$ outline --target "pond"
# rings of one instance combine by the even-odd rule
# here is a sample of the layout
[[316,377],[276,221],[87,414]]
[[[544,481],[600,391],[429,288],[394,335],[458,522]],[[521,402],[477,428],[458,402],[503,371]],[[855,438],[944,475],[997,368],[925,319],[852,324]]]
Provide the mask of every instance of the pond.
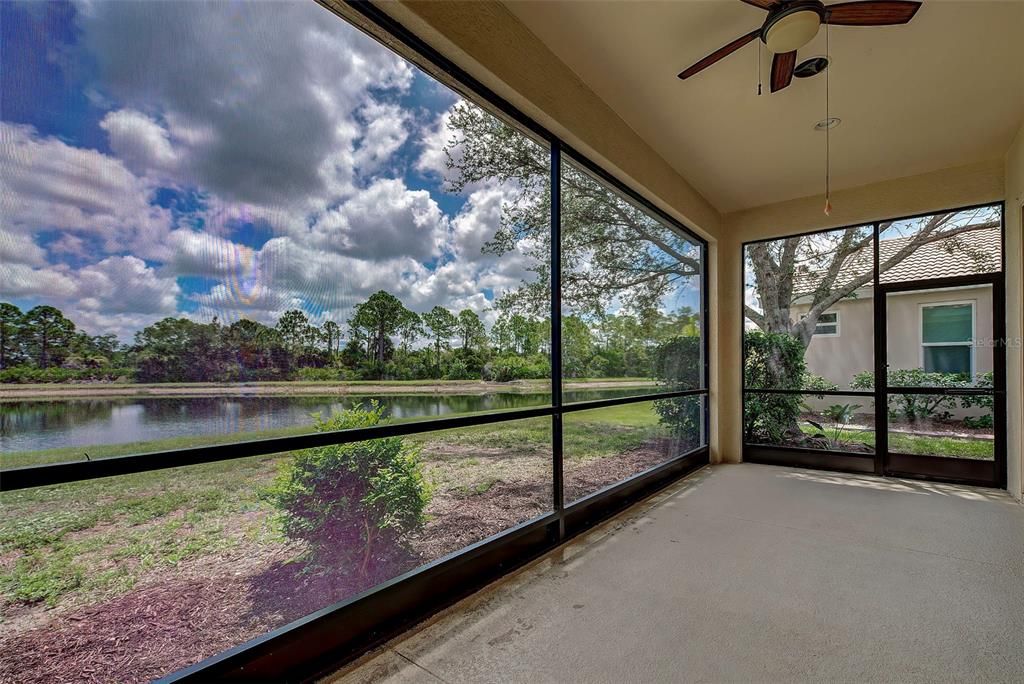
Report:
[[[326,416],[357,405],[366,406],[372,399],[381,402],[387,414],[396,419],[428,418],[475,412],[514,409],[545,405],[551,400],[548,393],[497,392],[485,394],[433,394],[318,396],[253,396],[110,398],[16,401],[0,403],[0,450],[6,453],[139,442],[192,436],[256,433],[311,425],[314,414]],[[635,389],[602,389],[566,392],[565,401],[575,401],[626,396],[643,392]]]

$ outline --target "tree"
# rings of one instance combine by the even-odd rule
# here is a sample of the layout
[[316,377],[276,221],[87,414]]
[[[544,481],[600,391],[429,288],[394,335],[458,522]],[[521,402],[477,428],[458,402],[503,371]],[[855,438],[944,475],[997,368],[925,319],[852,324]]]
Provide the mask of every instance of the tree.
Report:
[[480,345],[486,340],[486,328],[476,312],[470,309],[464,309],[458,313],[457,328],[457,334],[461,339],[462,349],[467,350]]
[[90,347],[95,353],[112,360],[122,351],[122,345],[118,340],[116,335],[110,333],[102,335],[94,336],[90,338]]
[[15,305],[4,302],[0,304],[0,370],[21,362],[22,358],[20,341],[23,316],[22,311]]
[[75,324],[64,317],[61,311],[52,306],[42,305],[33,308],[24,315],[22,325],[22,334],[28,353],[36,362],[38,368],[47,368],[53,365],[59,366],[62,360],[70,350],[70,346],[74,338]]
[[586,322],[577,316],[566,316],[562,322],[562,339],[563,345],[562,366],[564,375],[571,378],[584,377],[594,353],[592,332]]
[[286,311],[279,319],[276,326],[287,350],[293,360],[298,358],[302,353],[308,341],[310,324],[307,316],[303,311],[296,309]]
[[341,328],[334,320],[326,320],[322,326],[322,336],[326,344],[328,353],[332,356],[337,352],[340,346],[341,336]]
[[277,363],[281,358],[284,350],[279,332],[257,321],[249,319],[240,319],[226,328],[223,333],[225,345],[239,366],[242,374],[246,376],[255,371],[259,377],[264,375],[258,371],[268,371],[272,374],[276,372]]
[[384,290],[380,290],[370,296],[367,301],[355,307],[355,311],[349,322],[350,326],[368,331],[368,352],[373,358],[378,367],[382,367],[387,359],[386,354],[391,336],[396,334],[407,320],[407,309],[399,299]]
[[506,314],[501,314],[491,327],[490,335],[491,343],[495,350],[500,354],[506,354],[512,351],[514,342],[511,330],[510,316]]
[[437,377],[441,376],[441,356],[442,348],[447,349],[450,343],[450,339],[455,335],[457,329],[458,321],[454,315],[447,309],[438,305],[429,312],[422,315],[422,319],[431,332],[435,348],[436,369]]
[[399,325],[398,333],[401,340],[401,348],[403,352],[408,352],[411,346],[417,339],[425,334],[422,320],[420,316],[411,310],[406,309],[402,315],[402,319]]
[[[624,312],[650,310],[675,287],[701,274],[700,248],[604,186],[580,168],[564,160],[561,179],[562,296],[579,316],[600,317],[616,299]],[[445,147],[447,168],[455,174],[449,186],[457,192],[475,183],[497,182],[517,192],[503,207],[500,228],[484,249],[499,255],[518,249],[533,259],[535,279],[499,302],[500,308],[544,316],[550,289],[547,260],[550,249],[549,154],[517,131],[470,103],[456,103],[448,122],[450,137]],[[792,334],[806,349],[821,313],[870,282],[874,274],[870,265],[871,231],[852,228],[831,233],[796,237],[754,245],[749,252],[760,309],[747,306],[747,316],[764,331]],[[998,209],[986,208],[961,212],[949,212],[918,220],[913,231],[889,221],[879,227],[911,234],[879,265],[882,274],[900,264],[923,245],[935,243],[968,259],[983,259],[962,236],[971,231],[1000,226]],[[794,276],[811,274],[813,284],[810,309],[804,318],[793,321]]]
[[216,319],[206,324],[198,323],[188,319],[168,317],[157,322],[136,333],[134,345],[138,379],[145,382],[190,382],[234,380],[232,371],[238,367],[231,364],[230,352],[224,342],[223,329]]
[[539,322],[520,314],[513,314],[509,320],[509,331],[512,343],[512,349],[519,354],[526,356],[538,353],[540,345]]
[[[628,307],[639,309],[652,308],[665,294],[700,273],[700,247],[606,187],[580,167],[564,161],[561,180],[562,272],[562,300],[572,303],[576,314],[602,315],[614,299]],[[496,118],[468,102],[456,103],[449,119],[450,139],[445,147],[447,168],[455,173],[450,188],[458,192],[475,183],[498,182],[517,192],[503,207],[500,228],[484,249],[499,256],[517,249],[532,258],[535,279],[504,299],[500,304],[534,317],[544,317],[551,301],[548,262],[550,251],[550,156],[547,150]]]
[[[853,227],[831,232],[799,236],[752,244],[748,249],[747,256],[754,279],[752,284],[759,308],[745,304],[746,316],[765,332],[791,334],[806,348],[809,344],[821,314],[843,299],[853,296],[857,290],[871,283],[874,277],[872,264],[873,228]],[[879,273],[884,274],[906,260],[924,245],[937,244],[943,249],[977,262],[991,257],[975,250],[965,235],[975,231],[997,227],[1002,223],[997,208],[986,207],[967,211],[936,214],[894,227],[894,221],[882,222],[879,227],[884,241],[884,231],[893,228],[892,235],[903,235],[893,250],[881,257]],[[803,317],[795,317],[792,310],[796,300],[806,295],[809,308]]]

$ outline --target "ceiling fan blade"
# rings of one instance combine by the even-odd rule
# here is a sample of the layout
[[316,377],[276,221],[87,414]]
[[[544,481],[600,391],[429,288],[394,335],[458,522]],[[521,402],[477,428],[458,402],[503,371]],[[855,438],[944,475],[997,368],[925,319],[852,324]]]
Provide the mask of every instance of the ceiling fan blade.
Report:
[[770,91],[773,93],[787,87],[792,80],[794,71],[796,65],[797,51],[793,51],[785,53],[778,53],[774,55],[772,64],[770,86]]
[[857,2],[847,2],[830,5],[825,7],[824,23],[832,25],[857,26],[876,26],[905,24],[910,21],[921,6],[921,2],[906,0],[864,0]]
[[750,5],[757,7],[761,9],[768,10],[773,6],[777,4],[777,0],[740,0],[743,2]]
[[705,57],[680,73],[679,72],[678,77],[685,80],[727,56],[750,42],[760,34],[761,29],[759,28],[733,41]]

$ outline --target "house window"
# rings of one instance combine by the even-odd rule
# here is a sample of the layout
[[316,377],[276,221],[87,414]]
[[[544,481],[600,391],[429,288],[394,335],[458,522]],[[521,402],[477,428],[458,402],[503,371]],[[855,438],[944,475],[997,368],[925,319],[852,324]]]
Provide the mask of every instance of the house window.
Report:
[[[827,312],[820,315],[816,324],[814,332],[814,336],[823,336],[838,337],[840,333],[840,320],[838,312]],[[803,314],[800,319],[806,318],[806,314]]]
[[973,303],[964,302],[922,306],[922,366],[926,372],[935,372],[973,375],[973,345],[974,313]]

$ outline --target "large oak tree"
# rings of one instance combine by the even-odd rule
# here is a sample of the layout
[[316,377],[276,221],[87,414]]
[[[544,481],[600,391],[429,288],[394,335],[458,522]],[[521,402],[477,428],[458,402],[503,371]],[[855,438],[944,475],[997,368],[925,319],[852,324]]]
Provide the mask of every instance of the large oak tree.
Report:
[[[613,301],[636,312],[656,311],[661,298],[681,282],[701,274],[700,252],[696,245],[609,189],[571,161],[563,160],[561,183],[562,205],[563,301],[576,313],[599,317]],[[549,205],[550,157],[547,149],[474,105],[462,101],[454,106],[448,122],[450,135],[446,150],[451,190],[461,192],[477,184],[496,183],[515,190],[503,208],[501,226],[485,249],[499,255],[518,249],[533,257],[536,277],[498,304],[542,316],[548,304],[550,237]],[[861,227],[810,236],[799,236],[756,245],[747,252],[758,306],[746,306],[746,316],[764,331],[791,334],[807,347],[821,313],[871,282],[872,230]],[[903,236],[898,249],[888,252],[879,267],[882,274],[898,265],[924,245],[938,242],[942,248],[972,261],[986,258],[971,245],[970,232],[998,226],[1000,218],[996,209],[985,208],[966,212],[947,212],[920,219],[909,231],[906,223],[883,222],[883,238]],[[794,302],[803,295],[810,307],[804,319],[793,316]],[[796,289],[800,282],[812,284],[808,293]]]

